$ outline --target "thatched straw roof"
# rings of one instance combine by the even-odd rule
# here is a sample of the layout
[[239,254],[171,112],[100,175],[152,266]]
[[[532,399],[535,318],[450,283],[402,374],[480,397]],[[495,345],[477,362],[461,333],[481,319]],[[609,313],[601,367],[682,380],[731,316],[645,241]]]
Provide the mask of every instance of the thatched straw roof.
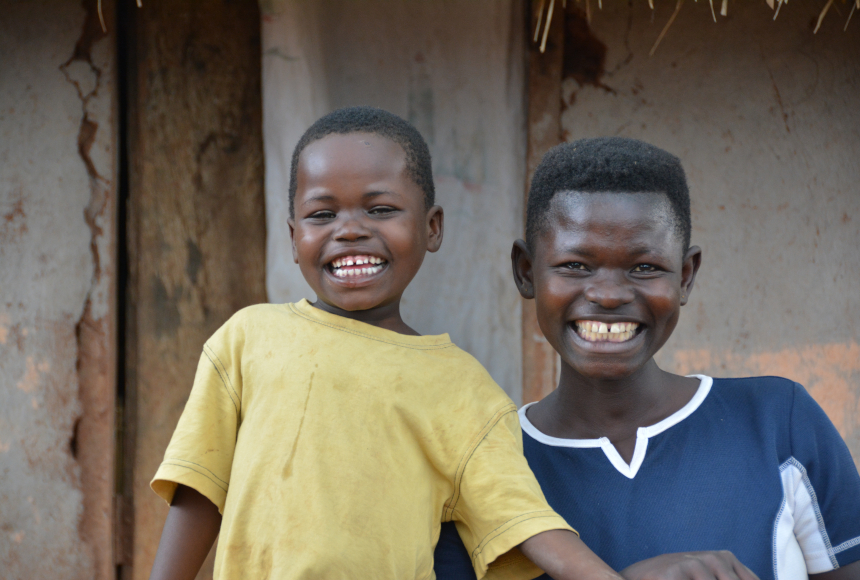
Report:
[[[532,42],[539,43],[541,53],[545,50],[549,29],[552,23],[556,0],[539,0],[537,22]],[[650,55],[654,53],[676,18],[682,7],[684,0],[676,0],[676,5],[672,14],[656,40],[651,50]],[[819,14],[813,33],[817,33],[823,20],[836,0],[826,0]],[[777,19],[782,7],[790,0],[764,0],[774,13],[773,19]],[[851,7],[843,30],[847,30],[848,25],[854,13],[860,6],[860,0],[841,0],[842,4],[850,3]],[[586,17],[591,22],[593,0],[576,0],[579,5],[584,2]],[[721,0],[719,14],[724,17],[728,15],[728,0]],[[717,22],[717,15],[714,4],[714,0],[708,0],[714,22]],[[565,9],[569,0],[558,0]],[[654,10],[654,0],[648,0],[649,7]],[[596,0],[598,8],[602,9],[602,0]]]

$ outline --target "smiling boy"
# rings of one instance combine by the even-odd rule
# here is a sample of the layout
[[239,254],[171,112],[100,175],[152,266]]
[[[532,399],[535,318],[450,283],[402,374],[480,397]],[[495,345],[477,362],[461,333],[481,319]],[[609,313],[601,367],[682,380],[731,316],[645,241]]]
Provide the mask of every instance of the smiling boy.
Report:
[[433,578],[433,551],[442,521],[455,521],[479,577],[531,578],[541,572],[511,549],[516,548],[558,579],[619,579],[617,575],[584,546],[565,521],[549,508],[523,456],[516,408],[476,360],[452,344],[447,335],[421,336],[401,319],[399,307],[402,294],[420,267],[425,254],[439,249],[443,232],[443,210],[435,205],[429,151],[416,129],[401,119],[378,109],[349,107],[317,120],[297,144],[292,162],[290,227],[293,255],[318,300],[244,308],[205,343],[192,392],[151,488],[171,504],[151,579],[193,579],[218,534],[215,578],[391,578]]
[[[523,297],[535,300],[539,326],[562,360],[558,388],[541,401],[520,409],[526,456],[551,505],[582,533],[584,543],[627,578],[648,578],[669,567],[699,579],[733,580],[745,574],[744,563],[763,580],[841,579],[860,580],[860,478],[846,446],[824,413],[801,386],[783,378],[714,379],[704,376],[679,376],[660,369],[653,357],[670,337],[693,288],[703,252],[690,244],[690,203],[685,176],[679,159],[656,147],[633,139],[602,138],[563,144],[548,152],[535,172],[528,202],[526,240],[516,241],[512,253],[514,279]],[[473,579],[453,531],[445,529],[437,550],[437,575],[454,580]]]

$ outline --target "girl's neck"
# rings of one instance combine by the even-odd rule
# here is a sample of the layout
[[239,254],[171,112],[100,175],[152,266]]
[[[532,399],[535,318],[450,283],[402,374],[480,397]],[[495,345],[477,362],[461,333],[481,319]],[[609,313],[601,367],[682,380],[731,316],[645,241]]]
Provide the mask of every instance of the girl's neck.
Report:
[[632,375],[615,379],[603,379],[582,376],[569,366],[563,365],[558,389],[529,411],[529,418],[538,429],[551,436],[574,439],[607,437],[614,442],[634,438],[639,427],[653,425],[682,408],[695,395],[699,381],[662,371],[652,358],[647,364]]

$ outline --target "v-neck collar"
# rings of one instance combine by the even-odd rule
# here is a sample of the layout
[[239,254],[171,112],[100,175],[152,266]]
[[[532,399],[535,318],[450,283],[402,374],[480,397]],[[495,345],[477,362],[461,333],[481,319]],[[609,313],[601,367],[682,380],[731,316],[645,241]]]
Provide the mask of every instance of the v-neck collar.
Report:
[[709,393],[713,383],[713,378],[705,375],[687,375],[700,379],[700,384],[695,394],[687,404],[677,411],[654,425],[638,428],[636,442],[633,455],[629,466],[622,458],[607,436],[596,439],[570,439],[551,437],[541,432],[531,423],[526,414],[526,410],[535,403],[524,405],[519,411],[519,418],[522,429],[531,437],[539,442],[550,446],[574,448],[601,448],[616,470],[629,479],[634,479],[645,458],[649,438],[659,434],[682,421],[698,409]]

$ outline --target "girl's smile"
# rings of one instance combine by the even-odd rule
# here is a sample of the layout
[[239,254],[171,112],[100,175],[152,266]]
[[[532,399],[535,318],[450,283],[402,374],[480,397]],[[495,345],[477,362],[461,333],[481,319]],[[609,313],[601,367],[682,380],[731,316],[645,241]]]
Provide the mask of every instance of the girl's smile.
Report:
[[699,254],[696,248],[686,257],[667,198],[659,193],[558,193],[554,198],[533,248],[514,247],[514,264],[521,290],[535,297],[539,324],[547,339],[561,356],[563,367],[581,376],[611,380],[630,376],[647,363],[671,335],[692,281]]

